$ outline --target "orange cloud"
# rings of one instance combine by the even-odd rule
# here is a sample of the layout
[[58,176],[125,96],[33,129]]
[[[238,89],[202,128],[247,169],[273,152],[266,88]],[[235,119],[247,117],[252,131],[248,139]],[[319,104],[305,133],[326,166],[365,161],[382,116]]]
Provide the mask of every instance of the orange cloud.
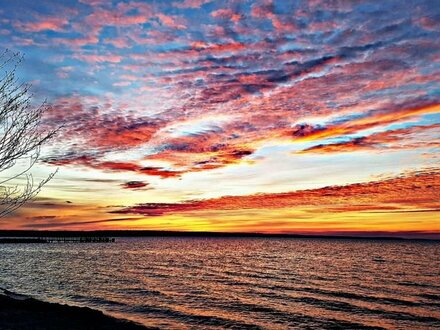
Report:
[[166,170],[162,168],[158,167],[143,167],[138,170],[138,171],[143,174],[155,176],[159,176],[162,178],[167,178],[178,177],[185,172],[179,171],[174,171]]
[[225,210],[264,209],[270,210],[287,208],[308,207],[314,212],[336,212],[397,210],[406,211],[423,210],[440,211],[440,201],[437,196],[440,188],[440,171],[427,171],[380,181],[339,186],[327,187],[316,189],[274,194],[261,194],[245,196],[229,196],[213,199],[175,203],[151,203],[138,205],[117,211],[114,213],[140,214],[152,216],[214,210],[220,211]]
[[402,149],[407,148],[413,149],[423,147],[440,147],[440,140],[433,140],[430,136],[428,142],[420,138],[415,141],[407,139],[414,134],[427,132],[440,128],[440,124],[435,124],[433,125],[415,126],[406,128],[375,133],[368,136],[360,137],[343,142],[317,145],[298,152],[296,153],[322,153],[345,152],[350,152],[362,150]]
[[326,127],[319,127],[316,129],[311,129],[308,125],[306,131],[295,129],[292,135],[296,141],[312,141],[356,133],[360,131],[401,121],[413,117],[440,112],[440,104],[432,104],[414,108],[394,109],[382,112],[378,111],[358,119],[349,120],[339,124],[330,125]]

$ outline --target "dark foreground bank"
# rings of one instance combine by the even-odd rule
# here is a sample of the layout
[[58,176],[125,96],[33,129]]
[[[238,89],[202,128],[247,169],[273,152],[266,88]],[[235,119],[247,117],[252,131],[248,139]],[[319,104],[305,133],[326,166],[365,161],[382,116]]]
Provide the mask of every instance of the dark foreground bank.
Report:
[[44,302],[28,297],[16,295],[8,291],[4,290],[4,294],[0,294],[0,330],[19,330],[68,329],[94,329],[99,330],[110,329],[133,330],[144,330],[146,328],[133,322],[114,318],[106,315],[99,311],[84,307],[77,307],[52,303]]

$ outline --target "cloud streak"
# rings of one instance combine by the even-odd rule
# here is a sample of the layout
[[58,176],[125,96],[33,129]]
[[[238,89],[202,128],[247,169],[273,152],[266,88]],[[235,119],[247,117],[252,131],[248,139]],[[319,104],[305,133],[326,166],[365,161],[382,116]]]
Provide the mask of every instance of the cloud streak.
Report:
[[310,207],[309,212],[350,212],[354,211],[367,212],[395,211],[406,212],[423,211],[438,212],[440,205],[437,195],[440,184],[440,173],[428,171],[380,181],[342,186],[333,186],[316,189],[274,194],[261,194],[245,196],[226,196],[221,198],[177,203],[146,203],[115,211],[113,213],[132,214],[139,214],[147,216],[159,216],[169,214],[182,214],[190,212],[209,211],[216,210],[221,211],[228,210],[261,209],[275,210],[285,208]]

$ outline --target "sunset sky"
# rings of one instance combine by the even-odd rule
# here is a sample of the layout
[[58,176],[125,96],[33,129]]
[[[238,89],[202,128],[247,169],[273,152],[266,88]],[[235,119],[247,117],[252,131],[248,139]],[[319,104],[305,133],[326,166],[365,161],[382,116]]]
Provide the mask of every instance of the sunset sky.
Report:
[[176,230],[419,236],[440,237],[440,7],[438,1],[277,1],[215,0],[123,1],[95,0],[63,1],[0,0],[0,49],[22,52],[26,56],[18,69],[19,80],[31,83],[36,106],[46,99],[51,106],[44,119],[44,128],[63,127],[55,139],[43,149],[42,162],[31,171],[39,181],[58,168],[58,173],[43,189],[37,199],[0,221],[0,229],[145,229]]

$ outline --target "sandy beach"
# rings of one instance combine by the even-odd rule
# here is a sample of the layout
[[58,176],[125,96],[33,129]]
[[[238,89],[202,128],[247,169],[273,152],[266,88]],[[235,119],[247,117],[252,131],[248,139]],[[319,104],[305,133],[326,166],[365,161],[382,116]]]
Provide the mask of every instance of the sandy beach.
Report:
[[31,330],[56,329],[110,329],[133,330],[147,329],[148,328],[130,321],[118,319],[104,314],[102,312],[85,307],[78,307],[40,301],[33,298],[15,294],[7,290],[3,290],[3,294],[0,294],[0,330],[16,330],[27,329]]

